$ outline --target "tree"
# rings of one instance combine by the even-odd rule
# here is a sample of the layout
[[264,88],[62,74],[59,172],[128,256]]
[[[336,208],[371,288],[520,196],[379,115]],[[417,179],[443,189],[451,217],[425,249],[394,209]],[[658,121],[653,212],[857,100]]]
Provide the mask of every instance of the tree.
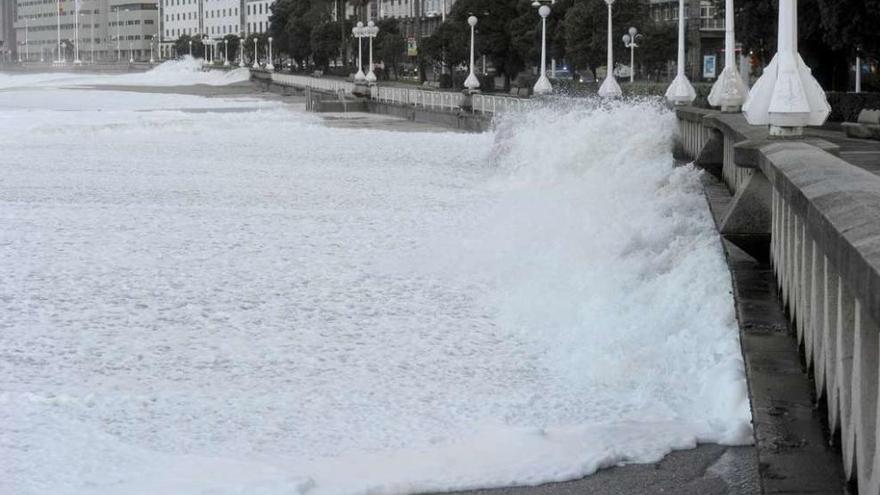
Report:
[[225,53],[224,54],[228,59],[231,64],[239,55],[240,40],[238,35],[232,34],[228,34],[222,39],[224,39],[226,46],[224,46]]
[[464,29],[462,42],[469,45],[469,30],[467,26],[467,18],[473,14],[479,18],[478,24],[480,53],[491,59],[498,72],[504,76],[508,86],[510,78],[520,72],[524,66],[522,57],[511,45],[511,21],[520,15],[518,8],[518,2],[512,2],[508,0],[457,0],[453,6],[447,21],[452,23],[459,30]]
[[[575,4],[568,10],[564,20],[567,59],[576,67],[587,67],[595,74],[598,67],[607,63],[607,38],[608,34],[607,15],[607,4],[602,0],[586,0]],[[646,4],[640,0],[619,0],[614,3],[612,14],[613,28],[622,34],[630,25],[647,25],[649,17]],[[618,48],[615,52],[615,61],[628,63],[628,55]],[[619,36],[612,35],[613,41],[617,42]]]
[[651,21],[642,26],[642,33],[643,37],[636,54],[647,72],[649,79],[660,80],[667,66],[668,61],[675,60],[677,56],[677,40],[678,34],[677,25],[669,23],[655,22]]
[[314,28],[328,22],[330,18],[331,6],[329,2],[321,0],[278,0],[273,4],[270,19],[270,32],[280,51],[286,53],[298,63],[303,66],[307,64],[312,54],[312,32]]
[[[312,29],[310,41],[313,61],[316,66],[327,69],[329,65],[329,61],[335,59],[339,56],[340,42],[340,31],[339,22],[326,22],[317,26]],[[343,24],[351,24],[344,21]]]
[[192,36],[185,34],[179,37],[174,43],[174,48],[179,58],[190,54],[190,40],[192,43],[192,53],[195,58],[204,57],[204,49],[201,38],[199,35]]
[[378,21],[379,32],[375,40],[374,50],[380,60],[384,63],[386,75],[393,69],[395,79],[398,78],[398,70],[406,49],[406,41],[403,34],[400,29],[399,20],[390,18]]

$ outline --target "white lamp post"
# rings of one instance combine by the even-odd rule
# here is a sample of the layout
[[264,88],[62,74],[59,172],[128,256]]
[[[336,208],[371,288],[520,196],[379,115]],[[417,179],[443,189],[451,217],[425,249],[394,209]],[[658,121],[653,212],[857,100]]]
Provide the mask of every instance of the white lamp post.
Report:
[[275,67],[274,68],[272,53],[272,46],[273,38],[270,36],[268,39],[268,57],[267,64],[265,68],[270,71],[273,71]]
[[254,69],[258,69],[259,67],[257,49],[258,51],[258,40],[255,36],[254,41],[254,59],[252,67]]
[[603,97],[609,98],[613,98],[622,96],[622,91],[614,75],[613,46],[612,11],[612,7],[615,0],[605,0],[608,8],[608,24],[607,47],[607,62],[606,77],[599,89],[598,94]]
[[29,41],[28,37],[29,33],[29,27],[28,20],[29,19],[25,18],[25,43],[24,41],[25,49],[25,61],[29,61]]
[[62,63],[66,63],[66,52],[67,42],[62,42],[60,47],[61,53],[61,61]]
[[471,15],[468,19],[468,23],[470,27],[470,57],[469,74],[464,83],[464,85],[469,91],[473,92],[477,91],[480,85],[479,81],[474,72],[475,62],[474,63],[475,27],[478,21],[476,16]]
[[733,0],[726,0],[725,9],[725,67],[712,88],[708,100],[711,105],[721,107],[722,112],[738,112],[748,96],[748,89],[740,74],[735,61],[735,55],[736,51],[734,25],[735,19],[734,4]]
[[21,46],[23,46],[22,42],[19,42],[18,44],[19,48],[18,53],[18,63],[20,64],[22,63],[22,59]]
[[75,20],[74,25],[74,65],[81,65],[82,61],[80,60],[79,53],[79,35],[78,31],[79,21],[79,8],[80,4],[79,0],[75,0],[74,4],[74,16]]
[[855,93],[861,93],[862,89],[861,59],[860,54],[860,48],[857,48],[857,52],[855,66]]
[[60,34],[60,25],[61,5],[61,1],[57,0],[56,10],[57,28],[57,44],[59,52],[56,62],[59,63],[63,62],[61,50],[62,44]]
[[552,93],[552,86],[546,75],[546,17],[550,14],[551,10],[548,5],[541,5],[538,10],[539,15],[542,20],[542,34],[541,57],[540,75],[533,88],[533,92],[537,95],[544,95]]
[[224,66],[228,67],[230,64],[228,54],[229,56],[228,49],[228,39],[224,39]]
[[369,38],[369,70],[365,77],[366,81],[373,85],[377,79],[374,72],[373,55],[373,39],[377,36],[379,29],[373,21],[369,21],[365,30],[366,34]]
[[679,25],[678,48],[678,58],[677,75],[667,90],[666,95],[667,100],[676,105],[682,105],[693,102],[696,98],[696,92],[685,74],[685,0],[679,0]]
[[797,24],[797,0],[780,0],[779,8],[778,48],[777,53],[760,78],[754,85],[743,107],[743,111],[748,122],[753,125],[770,125],[770,136],[782,137],[801,136],[805,125],[819,126],[823,124],[830,113],[830,108],[824,91],[798,53]]
[[93,5],[91,10],[90,21],[90,62],[94,65],[94,43],[95,39],[94,34],[95,19],[94,18],[95,10]]
[[151,65],[155,63],[154,56],[153,46],[153,42],[156,40],[153,36],[150,42],[150,57],[149,62]]
[[356,26],[352,28],[352,33],[354,37],[358,39],[358,70],[354,78],[356,82],[357,81],[364,81],[366,78],[362,70],[362,45],[361,41],[364,34],[364,27],[363,22],[359,21]]
[[116,7],[116,21],[117,33],[116,38],[117,58],[117,62],[121,61],[120,33],[120,28],[119,9],[120,8]]
[[635,67],[634,60],[634,49],[638,47],[638,43],[642,40],[642,36],[635,27],[631,27],[626,35],[624,33],[623,40],[625,47],[630,48],[631,53],[630,62],[630,83],[634,82]]
[[192,40],[189,40],[188,44],[189,46],[189,55],[192,59],[193,54],[192,49]]
[[133,52],[132,43],[133,42],[129,41],[129,55],[130,53],[129,63],[132,64],[134,63]]
[[239,67],[244,68],[245,66],[244,55],[243,49],[244,51],[245,39],[241,36],[239,36],[238,42],[239,40],[240,56]]

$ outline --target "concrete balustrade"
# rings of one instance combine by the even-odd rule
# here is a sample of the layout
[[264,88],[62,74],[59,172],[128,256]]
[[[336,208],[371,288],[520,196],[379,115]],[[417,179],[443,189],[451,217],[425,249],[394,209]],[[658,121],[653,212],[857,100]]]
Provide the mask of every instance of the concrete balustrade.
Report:
[[[462,108],[464,97],[462,93],[452,92],[426,91],[422,89],[388,86],[374,86],[369,88],[369,95],[372,100],[389,104],[401,105],[435,111],[459,112]],[[295,88],[300,90],[311,89],[344,96],[352,96],[355,92],[355,83],[333,79],[324,79],[301,75],[287,74],[255,70],[251,76],[256,80],[272,83],[279,86]],[[491,114],[508,111],[524,111],[530,101],[526,99],[480,94],[471,94],[471,105],[468,110],[472,113]]]
[[[840,435],[845,472],[849,479],[857,481],[860,493],[880,494],[880,444],[878,440],[880,377],[880,178],[834,156],[834,146],[820,140],[769,140],[766,128],[747,125],[742,115],[680,109],[681,148],[687,157],[712,162],[713,158],[705,156],[712,140],[724,139],[719,159],[723,161],[721,177],[735,196],[726,217],[736,216],[736,209],[748,212],[744,218],[753,220],[753,234],[769,233],[769,254],[781,297],[796,330],[807,364],[815,375],[816,396],[827,398],[829,426]],[[769,184],[764,194],[756,184]],[[765,226],[761,211],[769,220]],[[708,154],[718,156],[718,149]]]

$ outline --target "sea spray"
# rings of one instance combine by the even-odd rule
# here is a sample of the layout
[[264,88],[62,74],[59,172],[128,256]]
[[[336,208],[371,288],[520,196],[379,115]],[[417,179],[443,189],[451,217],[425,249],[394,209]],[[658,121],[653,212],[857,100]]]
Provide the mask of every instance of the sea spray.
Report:
[[[0,146],[5,160],[0,166],[0,302],[0,349],[9,350],[0,360],[0,459],[0,492],[65,494],[240,493],[376,494],[531,484],[575,478],[621,462],[647,462],[701,442],[748,442],[749,415],[728,276],[694,168],[674,167],[670,151],[675,122],[671,112],[651,102],[577,103],[503,116],[493,134],[402,133],[324,127],[316,117],[286,110],[274,101],[257,112],[211,112],[247,104],[239,100],[78,90],[77,108],[63,90],[0,92]],[[140,111],[154,105],[203,109],[200,113]],[[30,102],[27,110],[16,110],[12,100]],[[115,112],[94,112],[112,102]]]

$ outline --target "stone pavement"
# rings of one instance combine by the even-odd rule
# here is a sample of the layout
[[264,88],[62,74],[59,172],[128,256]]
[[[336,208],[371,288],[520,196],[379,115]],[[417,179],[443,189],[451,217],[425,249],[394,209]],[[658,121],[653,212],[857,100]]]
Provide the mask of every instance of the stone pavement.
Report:
[[819,128],[808,128],[805,133],[810,136],[819,137],[840,146],[840,158],[875,174],[880,176],[880,141],[864,139],[858,139],[847,137],[839,123],[831,123]]

